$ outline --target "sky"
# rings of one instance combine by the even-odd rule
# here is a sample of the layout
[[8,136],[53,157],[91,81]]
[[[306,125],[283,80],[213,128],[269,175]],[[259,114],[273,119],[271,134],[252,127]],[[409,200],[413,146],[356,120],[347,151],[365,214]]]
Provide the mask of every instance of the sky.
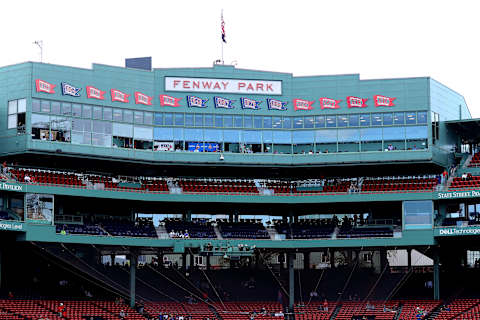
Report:
[[40,60],[39,48],[32,43],[36,40],[43,40],[43,62],[91,69],[92,62],[123,67],[125,58],[147,56],[152,56],[154,68],[186,67],[211,67],[214,61],[221,58],[220,15],[223,8],[227,43],[224,48],[224,60],[226,64],[235,64],[239,68],[286,72],[296,75],[360,74],[361,79],[393,78],[427,76],[434,78],[464,96],[473,117],[480,117],[480,92],[478,77],[480,73],[479,4],[475,1],[409,0],[396,1],[302,0],[286,1],[253,0],[220,1],[190,0],[136,1],[89,1],[6,1],[0,1],[0,66]]

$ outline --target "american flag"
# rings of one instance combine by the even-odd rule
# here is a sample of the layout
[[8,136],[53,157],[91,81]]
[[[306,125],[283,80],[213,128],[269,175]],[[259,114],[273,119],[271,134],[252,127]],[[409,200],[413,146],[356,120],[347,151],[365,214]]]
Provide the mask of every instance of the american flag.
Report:
[[224,26],[225,28],[225,23],[223,17],[223,11],[222,9],[221,20],[221,33],[222,41],[225,43],[227,43],[226,40],[225,30]]

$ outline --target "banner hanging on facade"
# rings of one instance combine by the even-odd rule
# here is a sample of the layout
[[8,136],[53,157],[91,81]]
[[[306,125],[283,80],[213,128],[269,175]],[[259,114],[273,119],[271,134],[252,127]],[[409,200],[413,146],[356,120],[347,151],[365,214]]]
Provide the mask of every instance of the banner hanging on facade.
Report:
[[87,86],[86,89],[87,94],[87,98],[91,98],[100,100],[104,100],[104,95],[106,92],[107,91],[103,91],[95,87],[91,86]]
[[320,105],[322,110],[325,109],[336,109],[340,108],[339,103],[343,100],[337,100],[329,98],[324,97],[319,99]]
[[393,97],[388,97],[380,95],[374,95],[374,101],[375,107],[386,106],[386,107],[390,107],[394,106],[394,100],[397,98]]
[[312,104],[315,102],[301,99],[294,99],[293,102],[295,111],[300,110],[311,110],[313,109]]
[[252,99],[246,98],[240,98],[242,109],[250,109],[259,110],[260,108],[261,101],[257,101]]
[[125,103],[129,103],[129,99],[128,99],[130,95],[123,92],[119,90],[115,89],[111,89],[111,100],[114,101]]
[[35,81],[36,87],[36,91],[38,92],[42,92],[46,93],[51,94],[55,93],[54,88],[57,86],[55,85],[50,83],[42,80],[40,79],[36,79]]
[[135,97],[135,103],[138,104],[148,105],[150,106],[152,105],[152,101],[153,97],[151,97],[140,92],[136,92],[134,93]]
[[208,101],[208,99],[204,99],[199,97],[193,96],[187,96],[187,103],[188,107],[206,108],[207,107],[206,104]]
[[160,95],[160,105],[163,106],[179,107],[180,105],[179,103],[182,98],[178,98],[166,95]]
[[214,102],[215,108],[219,108],[232,109],[234,108],[233,104],[234,100],[224,98],[216,96],[214,98]]
[[347,102],[348,108],[363,108],[367,107],[366,102],[369,99],[352,96],[348,96],[347,98]]
[[80,97],[80,94],[81,88],[78,88],[71,85],[67,83],[63,82],[61,84],[62,91],[62,95],[67,95],[75,97]]
[[287,110],[287,107],[286,107],[288,103],[279,100],[267,98],[267,105],[269,110],[278,110],[283,111]]

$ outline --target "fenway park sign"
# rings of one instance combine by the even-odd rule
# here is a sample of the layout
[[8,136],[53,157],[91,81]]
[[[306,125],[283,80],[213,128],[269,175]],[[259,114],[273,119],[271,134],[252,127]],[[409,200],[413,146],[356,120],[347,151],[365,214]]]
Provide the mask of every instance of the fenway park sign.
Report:
[[245,94],[282,95],[282,81],[258,80],[226,79],[200,78],[167,77],[165,78],[165,91],[201,92],[218,93],[232,93]]

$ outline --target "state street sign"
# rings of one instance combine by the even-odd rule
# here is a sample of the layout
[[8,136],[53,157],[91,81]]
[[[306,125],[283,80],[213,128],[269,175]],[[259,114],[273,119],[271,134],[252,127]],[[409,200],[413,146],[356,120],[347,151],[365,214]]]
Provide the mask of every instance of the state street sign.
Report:
[[480,190],[470,190],[468,191],[464,191],[444,192],[438,192],[437,195],[437,199],[448,199],[467,198],[473,198],[480,197]]
[[449,227],[435,228],[434,231],[434,235],[435,237],[442,236],[471,236],[480,235],[480,226],[470,226],[466,227]]
[[276,80],[254,80],[232,79],[200,78],[167,77],[165,77],[165,91],[196,92],[221,93],[253,94],[272,95],[282,95],[282,81]]

